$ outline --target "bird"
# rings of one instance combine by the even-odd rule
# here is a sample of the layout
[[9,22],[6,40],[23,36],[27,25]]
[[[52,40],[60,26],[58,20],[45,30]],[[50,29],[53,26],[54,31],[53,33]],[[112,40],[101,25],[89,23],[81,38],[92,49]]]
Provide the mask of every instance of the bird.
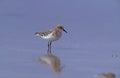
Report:
[[63,25],[59,24],[58,23],[54,29],[42,32],[36,32],[35,35],[42,38],[43,39],[48,41],[48,48],[47,53],[50,53],[51,55],[51,46],[52,42],[56,41],[60,39],[62,35],[62,31],[64,31],[66,33],[68,32],[64,29]]

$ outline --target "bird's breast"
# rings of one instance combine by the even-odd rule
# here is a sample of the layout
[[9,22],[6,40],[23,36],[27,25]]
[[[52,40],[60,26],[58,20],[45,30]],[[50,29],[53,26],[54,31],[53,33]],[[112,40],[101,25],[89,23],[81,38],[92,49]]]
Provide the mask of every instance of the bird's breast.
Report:
[[51,33],[45,36],[42,36],[40,37],[49,41],[54,41],[58,40],[61,36],[61,33],[56,33],[56,35],[53,35],[53,33]]

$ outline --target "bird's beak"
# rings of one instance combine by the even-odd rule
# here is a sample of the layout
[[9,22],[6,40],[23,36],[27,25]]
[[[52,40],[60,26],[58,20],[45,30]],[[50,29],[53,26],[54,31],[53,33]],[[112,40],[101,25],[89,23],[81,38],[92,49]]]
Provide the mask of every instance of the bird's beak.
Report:
[[67,32],[64,28],[63,31],[67,33]]

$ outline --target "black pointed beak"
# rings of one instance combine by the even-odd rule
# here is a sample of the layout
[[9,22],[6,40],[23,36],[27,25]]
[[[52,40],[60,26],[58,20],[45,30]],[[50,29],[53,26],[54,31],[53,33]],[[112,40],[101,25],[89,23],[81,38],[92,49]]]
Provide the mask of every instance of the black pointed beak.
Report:
[[64,28],[63,31],[67,33],[67,32]]

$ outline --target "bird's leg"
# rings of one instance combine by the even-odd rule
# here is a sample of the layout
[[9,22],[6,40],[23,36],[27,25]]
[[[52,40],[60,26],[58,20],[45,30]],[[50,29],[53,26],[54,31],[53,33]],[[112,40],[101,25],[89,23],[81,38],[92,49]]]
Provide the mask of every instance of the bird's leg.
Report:
[[50,55],[51,53],[51,46],[52,42],[50,42]]
[[47,52],[49,55],[49,52],[50,42],[48,42],[48,48]]

